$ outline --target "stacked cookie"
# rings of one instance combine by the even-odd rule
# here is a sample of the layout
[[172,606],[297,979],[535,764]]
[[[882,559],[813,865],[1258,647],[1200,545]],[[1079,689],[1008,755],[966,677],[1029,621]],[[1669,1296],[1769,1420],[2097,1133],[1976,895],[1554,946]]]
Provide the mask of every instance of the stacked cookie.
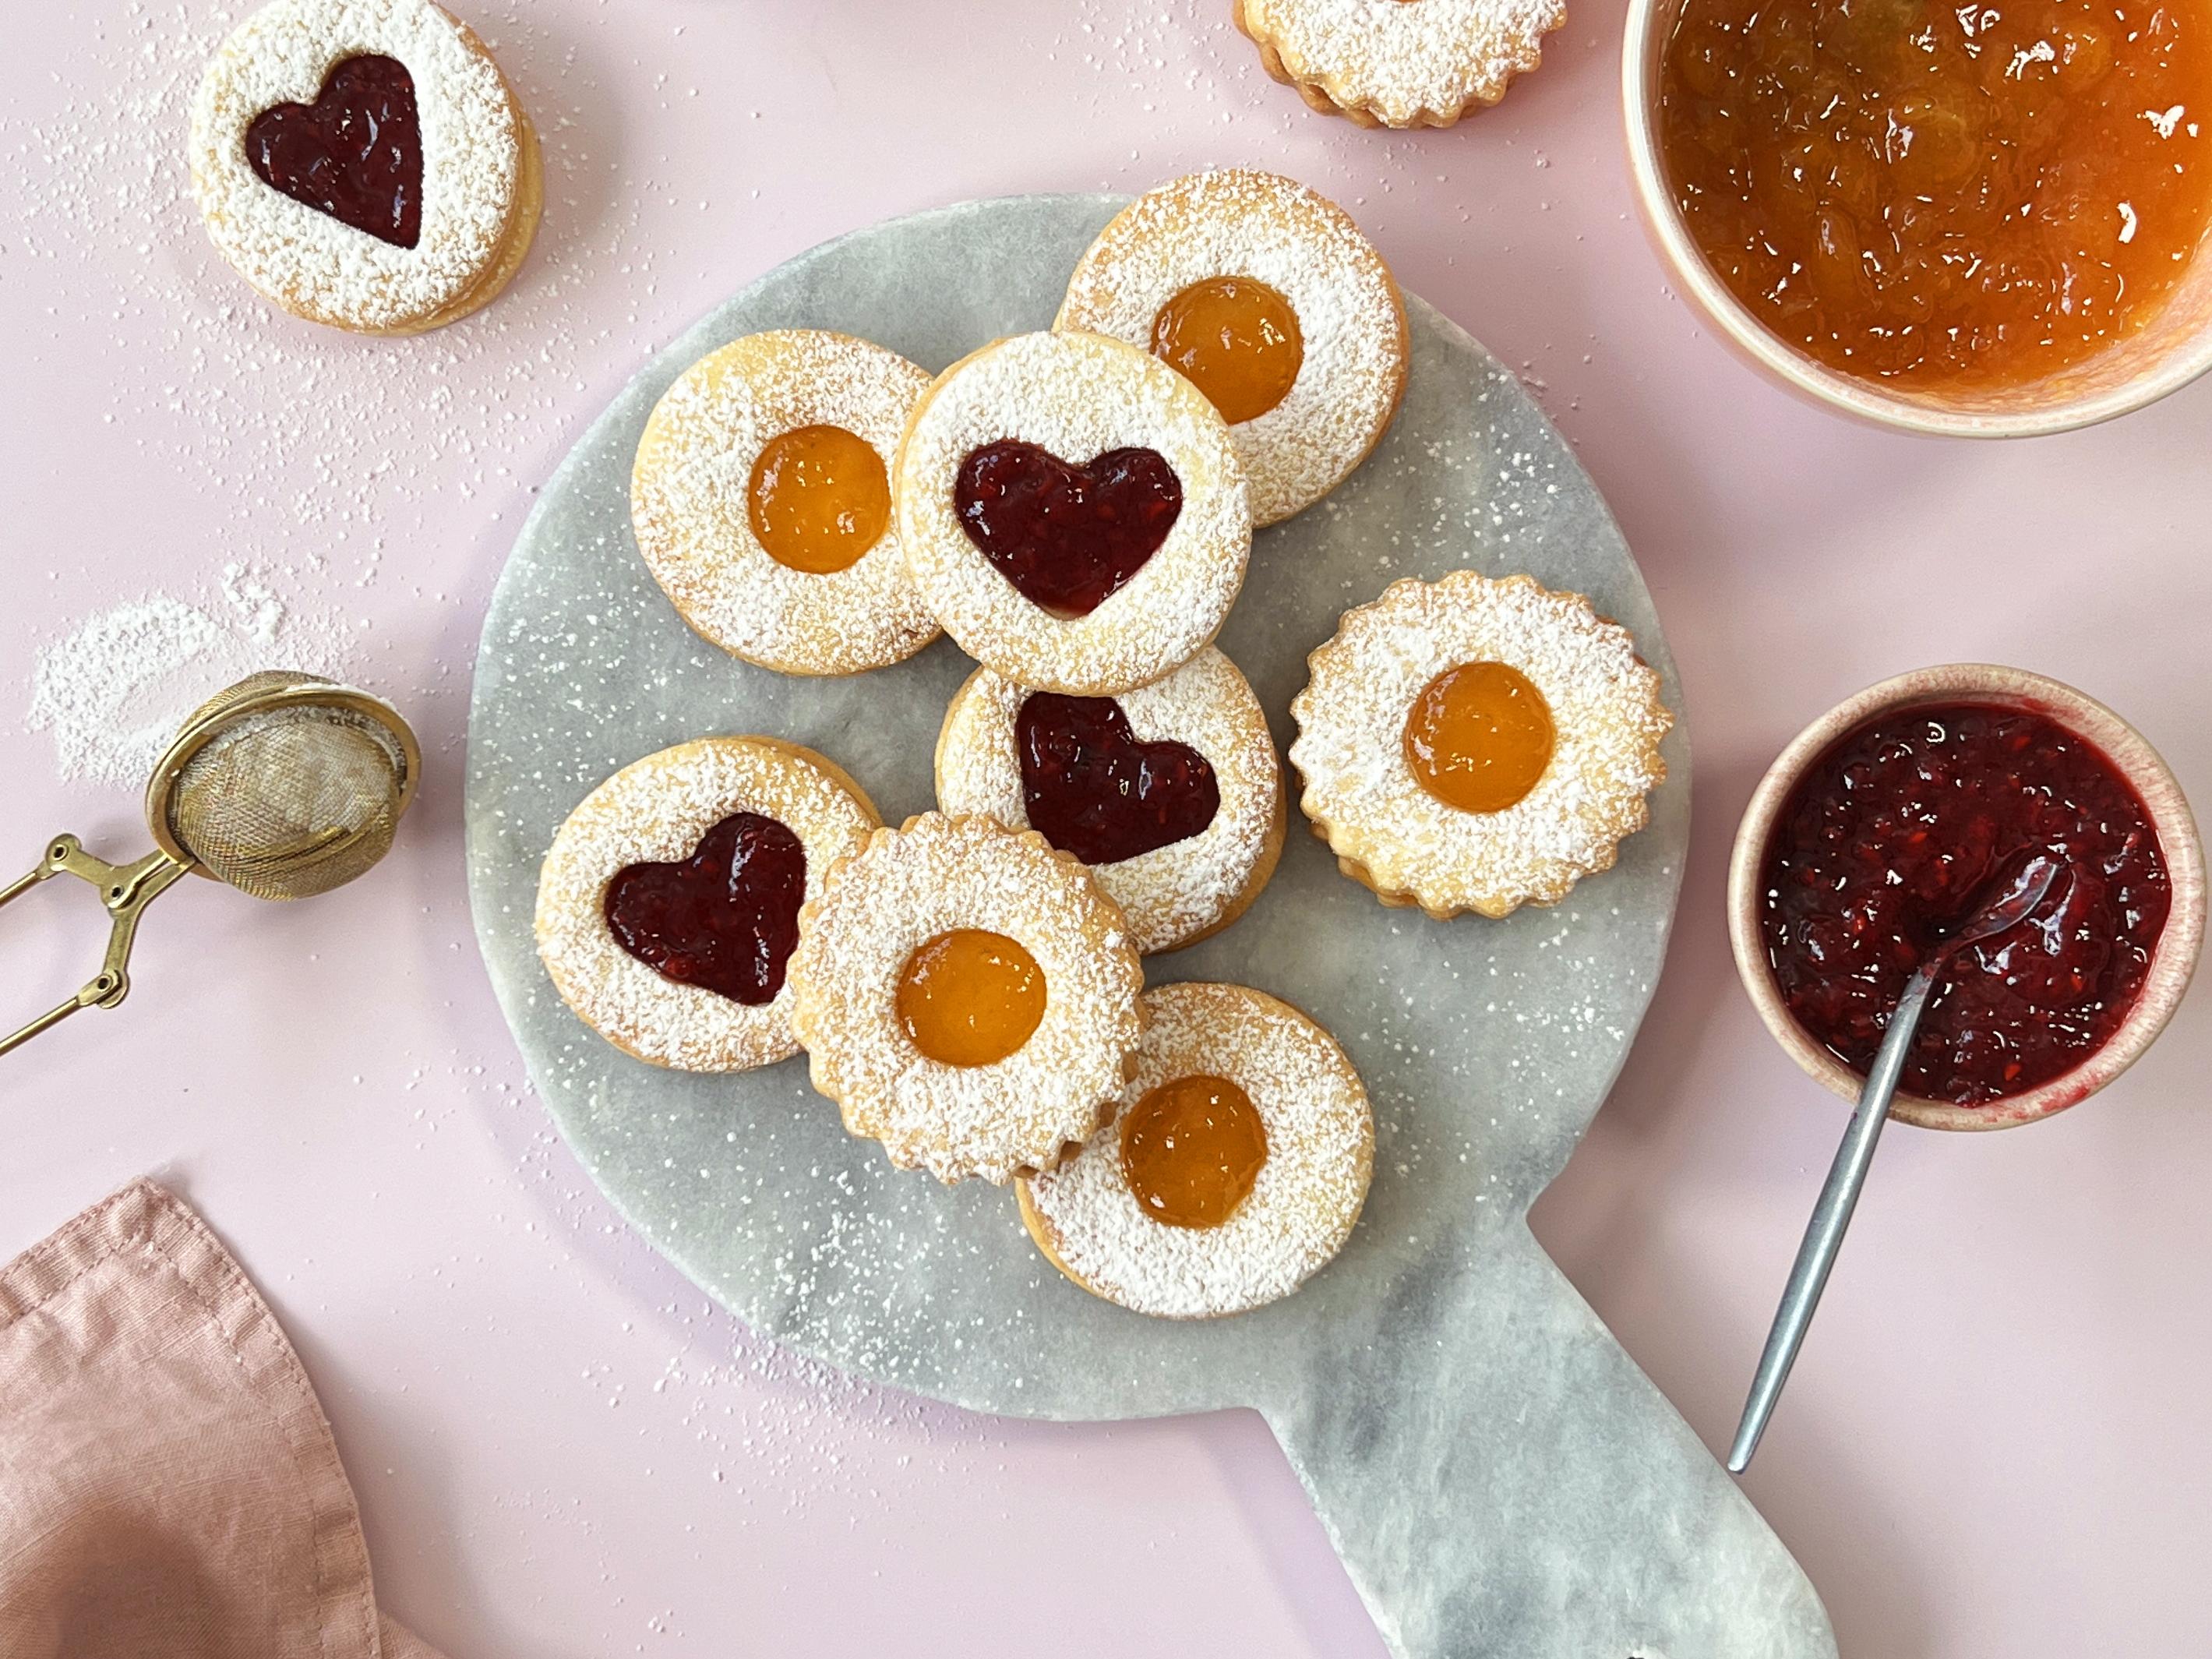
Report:
[[[1232,925],[1267,884],[1280,854],[1286,806],[1264,711],[1238,669],[1212,644],[1247,579],[1255,526],[1285,519],[1328,495],[1372,451],[1406,384],[1403,304],[1387,268],[1341,210],[1292,181],[1246,172],[1184,179],[1152,192],[1111,223],[1080,259],[1055,327],[988,345],[935,377],[870,343],[816,331],[743,338],[709,355],[672,386],[640,442],[633,486],[634,526],[641,554],[692,627],[745,660],[792,674],[851,674],[902,660],[943,631],[979,665],[946,710],[935,756],[939,811],[884,827],[857,786],[828,759],[769,738],[713,738],[639,761],[593,793],[556,838],[539,894],[540,948],[560,994],[602,1034],[646,1060],[702,1070],[733,1070],[805,1049],[816,1087],[896,1162],[954,1180],[1018,1182],[1021,1212],[1044,1254],[1078,1283],[1125,1306],[1192,1317],[1241,1311],[1291,1290],[1337,1251],[1364,1201],[1372,1158],[1372,1124],[1362,1086],[1336,1042],[1302,1014],[1256,990],[1178,985],[1146,994],[1139,962]],[[1573,808],[1577,831],[1541,873],[1603,866],[1582,825],[1624,819],[1589,808],[1592,777],[1613,784],[1636,769],[1583,764],[1581,728],[1607,676],[1642,690],[1632,650],[1587,672],[1553,672],[1573,653],[1524,651],[1529,674],[1521,714],[1559,709],[1565,734],[1534,763],[1526,793]],[[1412,660],[1393,625],[1346,631],[1315,660],[1363,682],[1360,718],[1328,726],[1332,842],[1368,834],[1364,780],[1396,752],[1366,684],[1396,685]],[[1465,762],[1467,701],[1418,685],[1445,775]],[[1398,884],[1404,867],[1365,840],[1343,860],[1392,902],[1437,896]],[[1436,651],[1449,656],[1491,637],[1478,625],[1437,626]],[[1362,641],[1395,639],[1389,674],[1359,666]],[[1445,607],[1503,602],[1486,589],[1452,588]],[[1528,830],[1504,808],[1483,808],[1519,843]],[[1536,623],[1492,632],[1518,652]]]
[[481,38],[430,0],[276,0],[252,15],[222,43],[204,76],[192,106],[189,152],[193,191],[209,234],[220,254],[272,302],[304,319],[362,334],[411,335],[457,321],[492,301],[517,273],[536,234],[544,202],[538,141],[520,103]]

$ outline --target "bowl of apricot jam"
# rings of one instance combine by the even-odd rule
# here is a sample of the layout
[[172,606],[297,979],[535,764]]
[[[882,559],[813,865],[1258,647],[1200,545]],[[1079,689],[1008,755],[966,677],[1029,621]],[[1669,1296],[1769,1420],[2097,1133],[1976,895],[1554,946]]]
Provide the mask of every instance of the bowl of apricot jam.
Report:
[[2102,704],[2058,682],[2007,666],[1960,665],[1920,670],[1869,688],[1814,722],[1784,750],[1753,793],[1735,840],[1727,894],[1731,941],[1740,975],[1767,1027],[1799,1066],[1839,1096],[1855,1100],[1905,982],[1929,951],[2036,856],[2056,857],[2062,872],[2042,904],[2018,927],[1960,953],[1929,1006],[1906,1063],[1892,1116],[1929,1128],[1981,1131],[2043,1120],[2097,1092],[2143,1054],[2178,1007],[2199,957],[2206,902],[2203,850],[2191,811],[2169,769],[2142,735]]
[[1783,385],[1859,417],[1918,433],[2023,436],[2081,427],[2145,406],[2212,368],[2212,0],[1989,0],[1961,7],[1931,0],[1631,0],[1623,67],[1628,143],[1640,210],[1679,284],[1727,343]]

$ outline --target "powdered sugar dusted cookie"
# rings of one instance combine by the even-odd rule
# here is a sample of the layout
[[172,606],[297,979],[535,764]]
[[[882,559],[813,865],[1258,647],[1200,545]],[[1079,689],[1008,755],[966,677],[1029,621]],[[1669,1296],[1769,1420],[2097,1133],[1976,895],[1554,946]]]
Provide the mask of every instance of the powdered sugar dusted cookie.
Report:
[[1079,696],[1112,695],[1163,678],[1214,638],[1241,588],[1250,549],[1251,520],[1245,476],[1223,418],[1190,382],[1146,352],[1101,334],[1049,331],[1001,339],[951,366],[926,393],[902,441],[894,471],[895,507],[901,543],[921,597],[957,644],[986,665],[1021,684]]
[[926,814],[881,832],[830,871],[821,896],[806,906],[790,972],[796,994],[794,1028],[809,1053],[814,1087],[838,1103],[849,1132],[879,1141],[895,1165],[925,1168],[948,1183],[972,1176],[1002,1184],[1018,1172],[1049,1168],[1095,1131],[1125,1079],[1140,1029],[1141,967],[1120,913],[1079,863],[1033,833],[1012,830],[990,819]]
[[222,44],[204,74],[193,106],[189,147],[194,191],[210,234],[222,256],[269,299],[301,317],[358,332],[405,335],[450,324],[486,304],[512,280],[532,240],[542,207],[542,175],[535,135],[489,51],[472,32],[429,0],[277,0],[252,15]]
[[1674,719],[1661,700],[1659,676],[1641,660],[1627,630],[1597,616],[1583,595],[1547,591],[1525,574],[1498,580],[1461,570],[1432,583],[1404,579],[1342,617],[1337,635],[1310,655],[1310,681],[1291,705],[1300,732],[1289,753],[1304,783],[1301,805],[1345,871],[1392,904],[1416,904],[1439,920],[1468,910],[1498,918],[1526,903],[1556,903],[1583,877],[1613,866],[1620,841],[1649,822],[1647,796],[1667,775],[1659,747]]
[[1057,325],[1101,331],[1154,353],[1189,377],[1224,416],[1249,481],[1254,522],[1261,527],[1288,518],[1328,494],[1366,458],[1390,425],[1407,382],[1408,337],[1401,296],[1382,258],[1343,210],[1306,186],[1273,173],[1240,169],[1188,175],[1146,193],[1109,223],[1077,265]]
[[1258,45],[1264,66],[1275,79],[1294,87],[1316,110],[1345,116],[1360,125],[1400,128],[1448,126],[1470,107],[1498,103],[1512,78],[1540,65],[1541,38],[1565,21],[1565,0],[1232,0],[1237,26]]
[[632,477],[633,523],[639,550],[660,585],[695,630],[738,657],[785,673],[848,675],[902,660],[930,644],[940,630],[911,581],[892,516],[888,467],[930,375],[894,352],[845,334],[794,329],[745,336],[703,358],[683,374],[657,404],[641,439]]
[[1089,866],[1103,889],[1122,909],[1139,951],[1175,951],[1227,927],[1255,900],[1273,872],[1281,849],[1286,811],[1280,771],[1263,711],[1243,676],[1218,650],[1209,646],[1165,679],[1112,698],[1079,698],[1027,690],[988,669],[978,669],[950,705],[935,753],[939,805],[951,813],[986,813],[1015,827],[1033,828]]
[[1024,1221],[1044,1255],[1079,1286],[1136,1312],[1180,1319],[1242,1313],[1291,1293],[1338,1253],[1355,1224],[1371,1181],[1374,1129],[1365,1091],[1351,1062],[1328,1033],[1287,1003],[1242,986],[1192,983],[1161,987],[1144,997],[1148,1024],[1135,1068],[1110,1123],[1060,1169],[1025,1180],[1017,1188]]
[[799,912],[837,860],[858,849],[878,823],[872,806],[851,778],[819,754],[773,738],[740,737],[695,740],[645,757],[609,778],[575,808],[556,836],[541,873],[535,921],[539,953],[558,993],[588,1025],[626,1052],[657,1065],[697,1072],[734,1072],[782,1060],[796,1051],[786,968],[798,937]]

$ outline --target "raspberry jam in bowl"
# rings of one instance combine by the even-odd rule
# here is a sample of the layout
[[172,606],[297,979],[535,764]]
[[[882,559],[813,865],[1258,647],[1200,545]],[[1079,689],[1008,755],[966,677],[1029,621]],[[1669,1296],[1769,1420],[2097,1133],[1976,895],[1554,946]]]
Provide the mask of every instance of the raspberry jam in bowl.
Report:
[[1929,1006],[1908,1060],[1893,1115],[1927,1127],[1982,1130],[2039,1120],[2083,1099],[2124,1071],[2161,1030],[2185,992],[2201,947],[2205,899],[2202,849],[2191,811],[2169,770],[2146,741],[2111,711],[2069,687],[2015,669],[1969,665],[1926,670],[1877,685],[1830,712],[1791,743],[1756,791],[1736,840],[1728,894],[1731,938],[1740,973],[1767,1026],[1802,1067],[1844,1097],[1856,1098],[1900,991],[1927,953],[2033,859],[2055,860],[2061,872],[2043,904],[2020,927],[1961,952]]
[[1966,435],[2023,435],[2081,426],[2142,407],[2212,367],[2212,0],[1990,0],[1962,9],[1929,0],[1631,0],[1624,71],[1631,166],[1646,223],[1681,287],[1728,343],[1781,383],[1850,414],[1905,429]]

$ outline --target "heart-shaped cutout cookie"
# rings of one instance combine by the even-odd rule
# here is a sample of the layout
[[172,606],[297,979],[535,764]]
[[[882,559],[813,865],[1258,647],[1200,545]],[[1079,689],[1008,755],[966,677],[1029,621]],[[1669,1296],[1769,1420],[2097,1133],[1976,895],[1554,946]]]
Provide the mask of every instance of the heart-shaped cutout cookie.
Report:
[[805,896],[806,863],[803,843],[789,828],[773,818],[745,811],[725,818],[708,830],[690,859],[676,863],[635,863],[619,871],[607,885],[604,905],[608,927],[621,948],[672,981],[701,987],[745,1006],[760,1006],[773,1000],[784,984],[787,961],[797,944],[799,913]]
[[259,179],[283,194],[386,242],[411,250],[420,242],[423,171],[422,140],[413,77],[403,64],[386,55],[363,55],[347,59],[331,69],[314,104],[282,103],[261,112],[246,129],[247,161]]
[[1166,459],[1150,448],[1133,447],[1106,451],[1085,465],[1071,464],[1037,445],[1007,439],[970,453],[958,471],[955,489],[956,510],[963,529],[991,563],[1030,601],[1061,617],[1085,617],[1133,578],[1170,535],[1182,506],[1182,484]]
[[1211,763],[1194,748],[1175,741],[1138,742],[1125,712],[1114,699],[1036,693],[1026,698],[1016,720],[1017,748],[1029,823],[1055,847],[1092,866],[1120,862],[1196,836],[1208,828],[1219,807],[1218,785]]

